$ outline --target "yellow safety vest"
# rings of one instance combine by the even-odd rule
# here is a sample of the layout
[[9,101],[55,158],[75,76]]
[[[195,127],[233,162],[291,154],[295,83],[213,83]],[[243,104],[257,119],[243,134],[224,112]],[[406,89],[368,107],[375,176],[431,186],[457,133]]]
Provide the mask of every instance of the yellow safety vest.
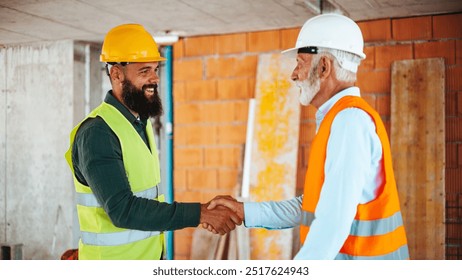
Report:
[[357,212],[348,237],[335,259],[358,259],[362,260],[373,259],[409,259],[409,254],[406,235],[400,210],[398,195],[392,164],[390,146],[385,128],[377,112],[372,108],[360,97],[346,96],[338,101],[326,115],[312,143],[307,170],[302,207],[302,219],[300,229],[300,239],[303,244],[310,229],[311,223],[316,219],[315,212],[324,181],[324,169],[327,145],[331,126],[335,117],[341,110],[351,107],[362,109],[370,115],[376,126],[376,131],[382,144],[383,154],[383,175],[385,182],[380,188],[380,192],[374,200],[357,206]]
[[73,174],[75,187],[77,195],[77,210],[81,234],[79,244],[79,260],[97,259],[128,260],[140,259],[151,260],[160,260],[164,244],[163,232],[133,230],[116,227],[111,221],[107,214],[97,201],[89,186],[81,184],[75,176],[71,155],[76,132],[82,123],[89,118],[101,117],[116,135],[120,142],[125,170],[134,196],[164,201],[164,196],[160,194],[157,186],[160,181],[160,170],[156,144],[153,138],[151,123],[148,121],[146,129],[150,150],[146,145],[132,125],[116,108],[104,102],[96,108],[81,122],[73,129],[70,135],[70,146],[65,156]]

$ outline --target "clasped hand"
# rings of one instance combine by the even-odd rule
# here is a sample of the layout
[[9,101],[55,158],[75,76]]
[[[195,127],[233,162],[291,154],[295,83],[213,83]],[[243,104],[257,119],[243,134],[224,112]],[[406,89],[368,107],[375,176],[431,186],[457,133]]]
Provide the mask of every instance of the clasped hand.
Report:
[[241,225],[244,218],[243,203],[238,201],[230,196],[217,196],[206,204],[201,204],[201,213],[200,222],[202,225],[202,227],[208,230],[213,233],[223,235],[235,229],[236,225]]

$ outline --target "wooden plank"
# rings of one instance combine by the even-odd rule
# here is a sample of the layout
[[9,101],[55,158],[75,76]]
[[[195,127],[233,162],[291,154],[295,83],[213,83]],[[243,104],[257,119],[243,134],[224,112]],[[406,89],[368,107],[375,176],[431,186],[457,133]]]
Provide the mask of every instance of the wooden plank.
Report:
[[411,259],[445,259],[445,227],[444,223],[445,211],[445,112],[445,69],[444,60],[439,58],[430,59],[408,60],[394,62],[392,66],[391,111],[391,146],[395,173],[405,225],[407,233]]
[[[300,114],[300,107],[298,99],[299,90],[290,80],[290,75],[295,65],[295,61],[277,54],[263,54],[259,56],[256,84],[255,120],[252,145],[250,174],[249,181],[249,200],[254,201],[283,200],[295,197]],[[251,229],[250,233],[251,259],[292,259],[292,241],[293,235],[291,229],[281,230]]]

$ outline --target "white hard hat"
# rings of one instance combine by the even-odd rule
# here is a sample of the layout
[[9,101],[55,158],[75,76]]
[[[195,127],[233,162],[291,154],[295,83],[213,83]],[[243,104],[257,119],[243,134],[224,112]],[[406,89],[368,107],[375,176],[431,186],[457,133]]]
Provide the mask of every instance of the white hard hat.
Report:
[[354,21],[349,18],[339,14],[321,14],[306,21],[301,30],[298,36],[295,47],[290,49],[285,50],[281,53],[285,53],[307,47],[319,47],[328,48],[346,51],[357,55],[363,60],[366,56],[363,52],[364,40],[360,28]]

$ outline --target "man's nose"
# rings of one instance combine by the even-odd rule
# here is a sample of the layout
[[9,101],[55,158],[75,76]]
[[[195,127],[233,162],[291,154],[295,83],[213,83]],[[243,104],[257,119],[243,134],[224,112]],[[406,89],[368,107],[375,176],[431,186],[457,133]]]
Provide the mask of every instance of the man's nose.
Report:
[[151,77],[150,75],[149,83],[153,83],[157,84],[158,83],[160,79],[157,73],[155,72],[157,71],[153,71]]
[[294,69],[291,75],[291,78],[294,82],[298,80],[298,71],[295,69]]

